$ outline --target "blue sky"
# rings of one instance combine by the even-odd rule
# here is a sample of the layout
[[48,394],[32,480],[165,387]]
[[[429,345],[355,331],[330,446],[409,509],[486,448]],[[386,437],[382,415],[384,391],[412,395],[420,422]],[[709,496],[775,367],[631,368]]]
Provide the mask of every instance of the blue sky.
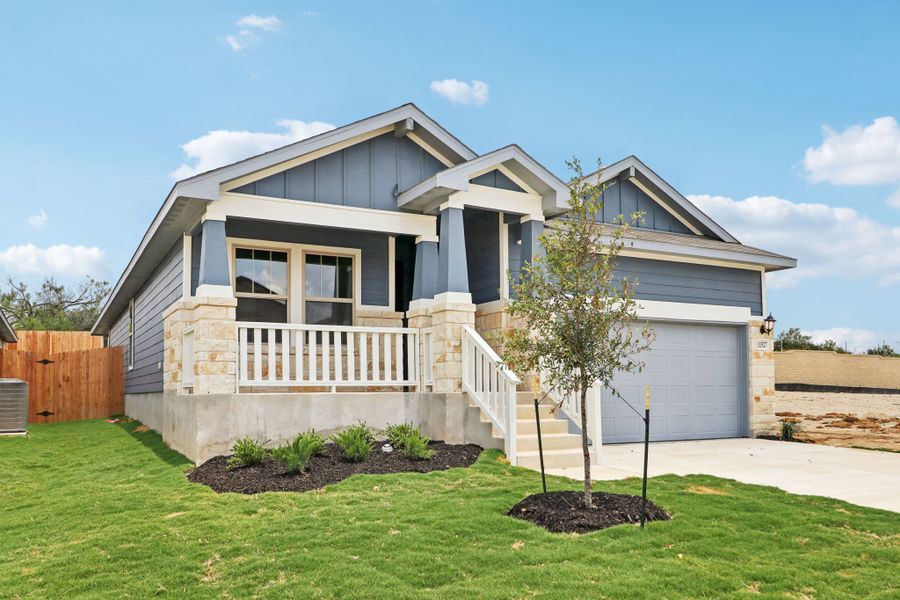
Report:
[[[6,29],[0,39],[0,196],[0,274],[36,283],[46,272],[70,281],[84,271],[114,283],[177,174],[316,129],[316,122],[337,126],[412,100],[479,153],[514,142],[562,176],[566,157],[612,162],[633,152],[745,242],[799,257],[801,269],[769,280],[769,306],[782,326],[795,326],[860,348],[883,338],[900,347],[900,125],[900,36],[895,35],[900,11],[898,3],[739,2],[575,3],[423,2],[371,3],[229,2],[77,3],[12,3],[5,6]],[[432,83],[452,79],[467,83],[448,96],[432,90]]]

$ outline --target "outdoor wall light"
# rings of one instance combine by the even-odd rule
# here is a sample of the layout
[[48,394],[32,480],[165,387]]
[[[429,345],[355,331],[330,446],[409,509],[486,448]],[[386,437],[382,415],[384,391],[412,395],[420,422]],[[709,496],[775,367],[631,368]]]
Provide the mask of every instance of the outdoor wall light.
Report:
[[776,319],[770,313],[764,320],[760,328],[760,332],[767,335],[771,335],[774,330]]

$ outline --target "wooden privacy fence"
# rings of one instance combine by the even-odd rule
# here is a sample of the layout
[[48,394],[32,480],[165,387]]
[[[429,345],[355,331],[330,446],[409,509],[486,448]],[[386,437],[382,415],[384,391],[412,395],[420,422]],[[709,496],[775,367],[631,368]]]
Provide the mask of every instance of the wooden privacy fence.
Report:
[[29,383],[29,424],[46,423],[101,418],[124,413],[124,354],[121,346],[50,354],[4,349],[0,349],[0,378],[12,378],[24,380]]
[[92,336],[88,331],[46,331],[16,330],[17,343],[8,343],[5,348],[13,350],[50,354],[65,352],[103,348],[103,336]]

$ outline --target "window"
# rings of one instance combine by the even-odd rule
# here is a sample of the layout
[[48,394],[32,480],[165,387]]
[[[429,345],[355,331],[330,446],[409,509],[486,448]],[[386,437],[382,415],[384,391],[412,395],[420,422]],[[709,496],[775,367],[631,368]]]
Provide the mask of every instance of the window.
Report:
[[353,325],[353,259],[348,256],[327,255],[306,253],[304,264],[304,322],[308,324]]
[[134,299],[131,299],[129,303],[128,316],[128,369],[130,370],[134,368],[135,360],[134,361],[135,347],[135,316]]
[[234,288],[237,299],[236,317],[238,321],[281,323],[287,323],[288,289],[288,252],[241,248],[235,248],[235,275]]

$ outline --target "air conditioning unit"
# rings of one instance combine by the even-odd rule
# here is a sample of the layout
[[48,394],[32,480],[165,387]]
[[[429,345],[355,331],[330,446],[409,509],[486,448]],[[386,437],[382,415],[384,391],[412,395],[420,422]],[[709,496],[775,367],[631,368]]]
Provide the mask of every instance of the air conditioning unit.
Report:
[[17,379],[0,379],[0,434],[23,433],[27,431],[28,413],[28,383]]

